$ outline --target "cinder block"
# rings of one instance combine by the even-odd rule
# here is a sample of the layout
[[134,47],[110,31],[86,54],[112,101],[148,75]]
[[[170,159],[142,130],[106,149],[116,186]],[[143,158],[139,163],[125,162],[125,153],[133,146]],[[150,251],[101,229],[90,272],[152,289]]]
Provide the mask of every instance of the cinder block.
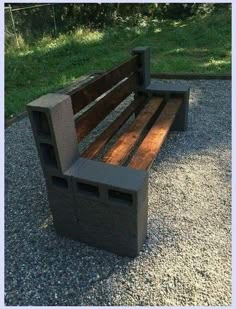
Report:
[[177,114],[173,124],[171,128],[171,131],[186,131],[188,127],[188,120],[189,102],[189,97],[190,91],[188,88],[188,91],[187,91],[182,94],[183,98],[183,102]]
[[53,218],[54,226],[56,231],[59,235],[69,237],[73,239],[77,239],[78,229],[78,222],[76,214],[75,206],[75,202],[72,185],[72,181],[71,177],[67,177],[64,175],[57,173],[47,173],[45,178],[46,180],[47,189],[49,205]]
[[172,84],[160,82],[156,80],[152,80],[151,84],[146,89],[149,94],[154,95],[164,95],[166,99],[166,100],[171,96],[175,96],[182,97],[183,99],[183,103],[180,108],[177,115],[171,128],[171,131],[186,131],[188,126],[188,118],[189,100],[190,88],[187,86],[176,84]]
[[189,87],[184,85],[161,82],[157,80],[153,79],[149,85],[147,86],[146,90],[151,93],[154,94],[156,93],[157,95],[167,93],[171,93],[180,94],[189,91]]
[[41,163],[44,173],[47,171],[52,172],[58,171],[61,173],[68,169],[79,156],[78,147],[75,129],[73,112],[72,109],[71,100],[69,96],[62,94],[51,93],[43,96],[27,105],[27,109],[31,123],[32,128]]
[[148,47],[139,47],[132,49],[132,55],[138,55],[139,57],[140,71],[139,69],[140,77],[140,87],[138,90],[139,92],[143,92],[147,89],[146,88],[150,83],[150,48]]
[[147,217],[148,201],[147,197],[148,185],[148,173],[144,171],[106,164],[101,162],[91,161],[83,158],[79,158],[70,169],[65,172],[66,176],[71,176],[75,199],[75,205],[78,221],[79,230],[78,239],[81,241],[92,245],[121,255],[132,256],[137,256],[141,248],[146,237],[147,229]]

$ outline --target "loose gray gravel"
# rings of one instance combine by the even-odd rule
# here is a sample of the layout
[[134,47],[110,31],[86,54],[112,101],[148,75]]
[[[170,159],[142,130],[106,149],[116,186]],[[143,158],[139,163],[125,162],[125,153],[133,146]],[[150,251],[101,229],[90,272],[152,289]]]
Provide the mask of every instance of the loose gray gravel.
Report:
[[149,186],[149,204],[148,237],[140,256],[134,259],[121,257],[93,248],[81,243],[58,237],[55,233],[49,211],[44,180],[32,136],[28,117],[6,128],[5,195],[5,305],[33,305],[37,306],[56,305],[72,306],[73,305],[200,305],[225,306],[231,304],[231,81],[209,80],[198,81],[177,81],[191,86],[189,118],[189,130],[184,133],[171,133],[150,171]]

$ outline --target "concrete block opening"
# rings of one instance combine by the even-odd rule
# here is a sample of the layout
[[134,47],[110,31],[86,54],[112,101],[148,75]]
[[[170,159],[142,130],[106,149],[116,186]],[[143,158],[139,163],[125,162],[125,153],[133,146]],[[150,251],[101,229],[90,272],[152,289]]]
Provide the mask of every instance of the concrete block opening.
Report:
[[34,121],[34,122],[36,126],[37,134],[43,136],[45,136],[49,137],[50,135],[50,130],[49,125],[46,114],[43,112],[37,111],[33,111],[32,114]]
[[52,177],[52,182],[54,186],[61,188],[68,188],[68,184],[67,180],[61,177],[53,176]]
[[45,165],[49,166],[50,167],[57,168],[57,163],[54,149],[52,145],[44,143],[40,143],[40,148]]
[[111,201],[113,201],[123,203],[130,205],[132,204],[133,200],[133,198],[131,194],[123,192],[116,190],[108,190],[108,196]]
[[79,182],[77,182],[77,188],[78,192],[84,195],[95,197],[99,197],[99,191],[98,186],[90,184]]

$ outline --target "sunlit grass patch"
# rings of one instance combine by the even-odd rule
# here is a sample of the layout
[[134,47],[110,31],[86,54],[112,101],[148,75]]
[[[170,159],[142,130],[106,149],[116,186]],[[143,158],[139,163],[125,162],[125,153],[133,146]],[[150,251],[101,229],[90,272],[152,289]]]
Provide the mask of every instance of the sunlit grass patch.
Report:
[[20,49],[12,48],[7,48],[5,56],[5,83],[6,87],[5,100],[5,108],[6,116],[14,115],[24,109],[25,104],[48,92],[57,90],[70,83],[80,76],[87,74],[92,71],[106,70],[128,58],[132,49],[137,46],[151,46],[151,72],[188,72],[211,73],[226,73],[231,71],[231,17],[229,12],[224,14],[220,13],[192,18],[181,21],[167,21],[163,22],[153,21],[149,23],[145,20],[142,25],[133,27],[129,26],[110,28],[102,30],[94,30],[83,28],[76,29],[68,34],[60,34],[55,38],[47,35],[36,41],[26,42],[21,38]]

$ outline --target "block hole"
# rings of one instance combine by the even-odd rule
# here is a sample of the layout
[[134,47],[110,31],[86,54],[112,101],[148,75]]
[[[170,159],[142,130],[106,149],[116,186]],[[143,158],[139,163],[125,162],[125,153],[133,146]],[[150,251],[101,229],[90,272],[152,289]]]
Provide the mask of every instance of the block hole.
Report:
[[108,193],[109,199],[114,201],[123,203],[131,205],[133,201],[133,198],[131,194],[129,193],[122,192],[117,190],[108,190]]
[[144,81],[142,74],[139,74],[138,81],[139,85],[142,85]]
[[80,182],[77,183],[77,188],[78,192],[79,192],[85,195],[97,197],[99,196],[99,191],[98,186],[84,183]]
[[184,99],[184,93],[171,93],[170,96],[170,98],[175,99]]
[[36,125],[37,134],[40,135],[50,136],[50,130],[49,125],[46,114],[44,112],[34,111],[32,113],[34,121]]
[[52,182],[54,186],[61,188],[68,188],[68,183],[66,179],[59,177],[55,176],[52,176]]
[[[141,55],[139,53],[138,55],[137,64],[139,68],[141,68],[143,64],[142,61]],[[137,54],[136,53],[136,55],[137,55]]]
[[45,164],[51,167],[56,168],[57,168],[57,163],[55,154],[53,146],[49,144],[43,143],[41,143],[40,146],[41,151],[43,158]]

